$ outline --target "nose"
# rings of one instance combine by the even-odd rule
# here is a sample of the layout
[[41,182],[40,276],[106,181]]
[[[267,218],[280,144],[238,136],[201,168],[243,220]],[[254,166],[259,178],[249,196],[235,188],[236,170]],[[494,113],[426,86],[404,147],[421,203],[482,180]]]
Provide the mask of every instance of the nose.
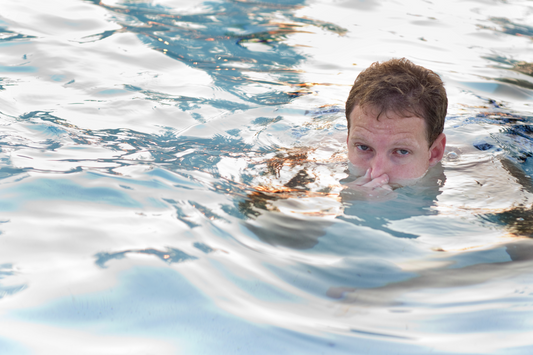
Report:
[[371,174],[371,178],[374,179],[384,174],[389,174],[390,167],[390,163],[388,158],[386,154],[376,153],[372,158],[371,163],[370,161]]

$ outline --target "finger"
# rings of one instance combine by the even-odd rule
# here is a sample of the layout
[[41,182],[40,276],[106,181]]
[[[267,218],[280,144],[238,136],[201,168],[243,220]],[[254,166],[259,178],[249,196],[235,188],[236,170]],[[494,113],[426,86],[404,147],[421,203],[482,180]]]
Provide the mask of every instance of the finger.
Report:
[[384,174],[363,185],[362,186],[373,189],[375,188],[382,187],[387,184],[388,184],[389,180],[389,178],[387,174]]
[[392,191],[393,191],[392,187],[390,185],[386,184],[385,184],[380,187],[380,188],[385,190]]
[[358,178],[351,183],[356,186],[360,186],[364,185],[368,183],[372,180],[371,177],[371,170],[370,168],[366,171],[365,175]]

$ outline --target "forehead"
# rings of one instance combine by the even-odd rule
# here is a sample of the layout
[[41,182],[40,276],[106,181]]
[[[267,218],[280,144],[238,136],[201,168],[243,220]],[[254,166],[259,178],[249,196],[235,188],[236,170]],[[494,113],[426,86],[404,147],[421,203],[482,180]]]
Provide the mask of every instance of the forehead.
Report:
[[419,141],[425,141],[427,144],[426,128],[426,124],[424,119],[417,116],[409,116],[405,117],[393,112],[385,112],[380,114],[379,110],[372,108],[363,108],[356,106],[350,115],[350,129],[349,136],[355,136],[377,139],[381,138],[402,139],[413,139]]

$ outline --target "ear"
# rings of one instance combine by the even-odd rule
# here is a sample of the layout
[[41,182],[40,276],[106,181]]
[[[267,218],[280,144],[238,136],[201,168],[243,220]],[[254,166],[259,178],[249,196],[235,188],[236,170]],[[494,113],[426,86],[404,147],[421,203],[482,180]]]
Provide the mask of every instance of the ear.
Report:
[[432,145],[429,150],[430,154],[429,161],[429,166],[432,167],[436,165],[443,157],[445,149],[446,143],[446,137],[444,133],[441,133],[437,138]]

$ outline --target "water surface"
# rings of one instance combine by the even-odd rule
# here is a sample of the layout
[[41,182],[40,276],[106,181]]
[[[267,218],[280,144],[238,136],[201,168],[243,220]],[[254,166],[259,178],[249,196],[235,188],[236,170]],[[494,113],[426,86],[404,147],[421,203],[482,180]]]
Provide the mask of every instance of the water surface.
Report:
[[[238,353],[343,354],[527,354],[533,351],[532,198],[533,7],[530,1],[470,1],[397,3],[390,1],[255,1],[98,0],[8,1],[0,4],[0,347],[5,354],[234,354]],[[448,146],[445,158],[433,171],[428,183],[397,190],[397,198],[386,203],[358,201],[340,182],[349,178],[345,147],[344,101],[356,75],[374,61],[403,56],[438,73],[445,82],[450,104],[446,125]]]

